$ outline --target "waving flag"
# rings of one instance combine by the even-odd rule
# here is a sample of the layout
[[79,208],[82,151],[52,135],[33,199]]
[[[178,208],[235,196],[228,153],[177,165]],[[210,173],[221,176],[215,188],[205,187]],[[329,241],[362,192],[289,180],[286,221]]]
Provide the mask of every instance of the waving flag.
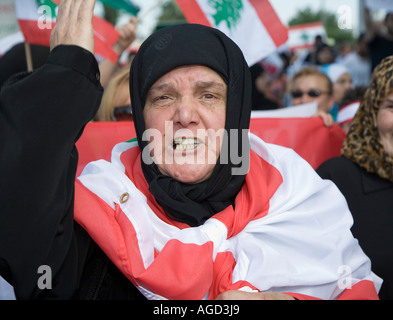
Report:
[[19,31],[13,34],[12,34],[0,39],[0,58],[10,49],[14,46],[19,43],[24,42],[24,38],[22,33]]
[[268,0],[175,0],[189,23],[197,23],[217,28],[230,37],[242,50],[249,65],[252,65],[266,57],[278,47],[286,42],[288,38],[287,28],[282,23]]
[[[56,22],[57,4],[61,1],[39,0],[15,0],[16,15],[22,32],[27,43],[49,46],[50,34]],[[114,62],[118,59],[118,55],[112,48],[112,47],[119,37],[119,33],[110,23],[103,19],[95,16],[93,18],[93,24],[95,40],[95,52],[100,55]]]
[[288,45],[291,50],[303,49],[312,48],[315,43],[315,39],[318,35],[325,39],[327,38],[326,30],[322,22],[315,22],[311,23],[301,24],[289,27],[289,34]]

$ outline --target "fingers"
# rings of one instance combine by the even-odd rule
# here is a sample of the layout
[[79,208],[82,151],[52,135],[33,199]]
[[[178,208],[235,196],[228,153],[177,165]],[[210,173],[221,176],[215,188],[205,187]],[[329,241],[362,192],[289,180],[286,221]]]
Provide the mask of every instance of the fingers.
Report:
[[119,33],[119,38],[116,44],[115,45],[114,49],[120,54],[135,40],[136,36],[137,21],[139,21],[134,17],[129,20],[129,22],[123,25],[118,29]]
[[52,50],[56,46],[61,44],[70,45],[76,45],[84,48],[93,53],[94,53],[94,34],[93,32],[92,21],[94,13],[94,8],[95,0],[61,0],[58,9],[58,13],[55,27],[52,31],[50,45]]

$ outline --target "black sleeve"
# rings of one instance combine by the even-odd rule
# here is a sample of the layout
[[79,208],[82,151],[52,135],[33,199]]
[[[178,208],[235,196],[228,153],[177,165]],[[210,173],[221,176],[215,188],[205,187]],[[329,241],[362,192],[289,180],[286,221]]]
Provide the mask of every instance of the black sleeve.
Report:
[[[0,99],[0,273],[15,289],[16,297],[20,299],[53,298],[67,299],[71,297],[77,285],[79,274],[80,239],[75,235],[73,217],[74,183],[78,158],[75,143],[80,136],[84,127],[94,116],[100,104],[103,89],[100,84],[98,64],[91,53],[79,47],[73,46],[58,46],[50,54],[45,64],[32,73],[15,76],[1,88]],[[50,285],[50,290],[40,290],[39,279],[50,274],[39,269],[41,265],[50,268],[51,281],[45,285]]]

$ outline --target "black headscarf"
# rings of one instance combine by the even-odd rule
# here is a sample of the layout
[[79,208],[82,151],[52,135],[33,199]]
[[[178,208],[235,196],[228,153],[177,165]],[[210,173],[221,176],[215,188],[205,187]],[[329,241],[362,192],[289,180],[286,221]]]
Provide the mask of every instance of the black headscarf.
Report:
[[[234,199],[241,188],[246,175],[232,175],[232,169],[244,165],[248,168],[249,154],[249,144],[247,139],[247,153],[242,155],[242,129],[249,129],[251,106],[251,81],[248,66],[241,51],[237,45],[223,33],[216,29],[196,24],[183,24],[163,28],[151,35],[141,46],[132,63],[130,74],[130,89],[135,128],[141,152],[148,142],[141,139],[145,128],[143,116],[143,111],[148,90],[161,76],[178,67],[188,65],[203,65],[212,69],[222,76],[227,85],[227,97],[226,120],[225,128],[228,133],[224,139],[221,153],[226,152],[230,155],[243,156],[240,164],[232,163],[232,157],[228,156],[228,164],[221,163],[219,159],[209,180],[196,184],[188,184],[182,183],[169,176],[162,175],[155,164],[147,164],[142,161],[142,169],[150,191],[169,217],[175,220],[186,223],[191,226],[199,225],[212,216],[230,205],[234,205]],[[238,129],[236,137],[229,135],[230,129]]]

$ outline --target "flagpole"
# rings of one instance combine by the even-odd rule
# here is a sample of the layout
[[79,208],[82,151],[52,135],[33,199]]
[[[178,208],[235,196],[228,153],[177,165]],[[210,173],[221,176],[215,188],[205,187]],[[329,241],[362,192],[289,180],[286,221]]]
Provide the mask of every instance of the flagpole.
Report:
[[158,7],[159,7],[163,0],[159,0],[151,6],[145,11],[144,10],[143,14],[139,15],[137,18],[137,20],[138,22],[144,18],[149,14],[152,12],[150,11],[152,11]]
[[33,65],[32,58],[31,47],[29,43],[25,42],[25,53],[26,57],[27,69],[29,72],[33,71]]

